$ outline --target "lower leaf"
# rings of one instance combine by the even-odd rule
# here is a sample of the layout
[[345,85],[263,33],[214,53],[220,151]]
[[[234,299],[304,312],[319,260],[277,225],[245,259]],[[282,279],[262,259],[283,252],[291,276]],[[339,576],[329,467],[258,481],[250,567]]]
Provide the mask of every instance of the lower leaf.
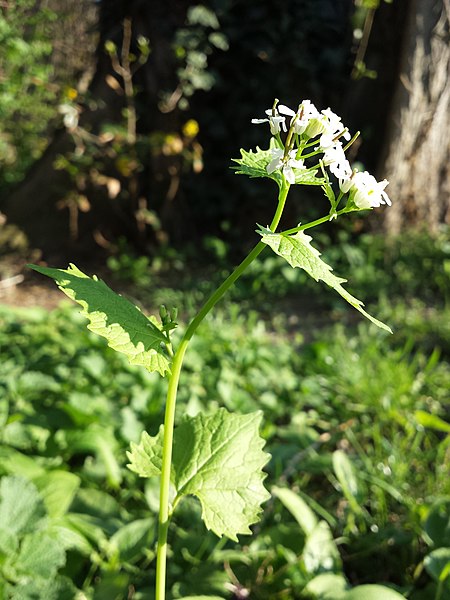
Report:
[[[194,495],[200,500],[202,507],[202,517],[206,526],[219,536],[225,535],[236,541],[238,534],[251,534],[250,525],[258,521],[262,503],[269,499],[270,495],[263,485],[266,474],[261,470],[271,457],[262,450],[265,442],[259,435],[258,431],[262,416],[261,412],[244,415],[235,415],[221,408],[213,415],[188,417],[174,430],[173,460],[171,477],[175,490],[174,505],[187,495]],[[129,468],[144,477],[159,475],[162,455],[161,431],[154,439],[144,432],[139,445],[132,444],[132,450],[128,455],[131,462]]]

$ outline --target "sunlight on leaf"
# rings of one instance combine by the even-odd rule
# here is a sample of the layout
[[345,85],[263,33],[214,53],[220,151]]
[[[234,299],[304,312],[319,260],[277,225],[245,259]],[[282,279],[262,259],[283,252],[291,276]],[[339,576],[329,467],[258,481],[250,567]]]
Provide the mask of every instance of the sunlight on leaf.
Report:
[[70,298],[83,307],[82,314],[90,320],[88,328],[93,332],[106,338],[111,348],[126,355],[131,364],[143,366],[150,371],[156,371],[163,375],[170,370],[169,360],[163,352],[162,346],[168,341],[156,325],[147,318],[139,309],[124,298],[111,290],[103,281],[98,279],[95,275],[91,278],[80,271],[75,265],[71,264],[67,270],[42,267],[29,265],[34,270],[55,280],[59,288]]
[[379,327],[391,333],[393,332],[387,325],[376,319],[366,312],[363,308],[363,303],[348,292],[342,285],[346,280],[337,276],[332,273],[332,268],[320,258],[320,252],[310,244],[312,238],[301,231],[293,235],[286,235],[273,233],[268,229],[261,227],[258,232],[262,237],[262,241],[266,244],[271,247],[274,252],[283,258],[293,267],[298,267],[306,271],[311,277],[317,281],[321,280],[334,289],[349,303],[373,323]]
[[302,498],[292,490],[286,488],[272,487],[272,493],[278,498],[294,517],[304,532],[308,535],[313,531],[318,524],[318,520],[315,514]]
[[[267,166],[273,160],[272,150],[278,147],[274,139],[272,137],[269,149],[264,151],[257,146],[256,151],[247,151],[241,148],[241,159],[234,159],[232,160],[240,166],[232,167],[237,174],[243,174],[252,178],[265,177],[272,179],[280,185],[284,182],[280,170],[277,170],[270,174],[267,171]],[[296,184],[311,185],[324,185],[325,179],[316,176],[318,169],[294,169]]]
[[156,437],[151,437],[146,431],[142,433],[139,445],[131,441],[131,451],[127,451],[127,456],[130,462],[127,466],[132,471],[136,473],[141,477],[148,477],[157,476],[161,473],[162,459],[162,443],[163,427],[161,427],[159,432]]
[[[269,459],[269,455],[261,450],[265,441],[259,436],[258,431],[262,416],[260,412],[243,415],[230,414],[224,409],[220,409],[213,415],[206,416],[201,414],[187,418],[175,429],[173,451],[172,479],[176,492],[175,502],[187,495],[194,495],[200,500],[202,507],[202,517],[207,527],[219,536],[225,535],[233,540],[237,540],[237,534],[251,534],[249,526],[257,521],[262,510],[260,505],[271,497],[262,484],[266,476],[262,469]],[[161,432],[153,438],[144,433],[139,445],[133,444],[128,456],[131,462],[129,468],[144,477],[159,475],[160,471],[162,449],[160,439]]]

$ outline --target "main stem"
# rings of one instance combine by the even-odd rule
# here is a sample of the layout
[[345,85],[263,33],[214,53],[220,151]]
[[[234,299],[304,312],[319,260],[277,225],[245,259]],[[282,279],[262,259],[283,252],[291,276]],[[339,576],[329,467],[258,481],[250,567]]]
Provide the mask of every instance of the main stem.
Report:
[[[263,242],[259,242],[239,265],[210,297],[203,306],[187,328],[174,356],[172,366],[172,371],[168,387],[164,425],[163,449],[160,486],[160,499],[156,575],[156,600],[165,600],[167,549],[167,538],[172,509],[169,502],[174,424],[177,390],[184,356],[190,340],[198,327],[208,313],[262,251],[266,246]],[[271,231],[275,231],[281,218],[290,185],[285,180],[279,193],[277,210],[270,226]]]

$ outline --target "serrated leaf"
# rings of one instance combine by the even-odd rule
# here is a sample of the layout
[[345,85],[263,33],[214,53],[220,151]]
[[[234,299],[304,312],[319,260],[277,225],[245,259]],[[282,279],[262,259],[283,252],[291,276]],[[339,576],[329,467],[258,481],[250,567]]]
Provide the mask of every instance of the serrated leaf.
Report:
[[[187,495],[194,495],[200,500],[202,507],[202,517],[206,526],[219,536],[225,535],[236,541],[238,534],[251,534],[249,526],[257,521],[262,510],[259,505],[271,497],[263,485],[265,474],[262,469],[269,459],[269,455],[261,450],[265,442],[257,433],[262,416],[260,412],[243,415],[230,414],[224,409],[220,409],[213,415],[206,415],[199,414],[194,417],[188,417],[174,430],[173,457],[171,478],[176,492],[175,502]],[[142,476],[159,475],[162,450],[160,437],[161,431],[154,439],[144,435],[140,445],[132,445],[132,452],[128,453],[133,469]]]
[[161,427],[159,432],[156,436],[152,437],[145,431],[142,433],[139,445],[131,441],[131,451],[126,453],[130,462],[127,466],[130,470],[142,477],[148,477],[157,476],[161,473],[162,459],[162,442],[163,428]]
[[95,275],[91,278],[78,269],[75,265],[71,264],[67,270],[28,265],[34,270],[55,280],[59,288],[70,298],[82,306],[82,313],[90,322],[87,327],[93,332],[107,339],[109,347],[126,355],[131,364],[143,366],[150,371],[156,371],[163,375],[170,370],[170,364],[168,358],[163,354],[161,344],[168,342],[161,330],[134,305],[124,298],[111,290],[102,280],[98,279]]
[[10,586],[6,597],[10,600],[34,600],[38,599],[53,600],[73,600],[78,597],[77,590],[70,579],[61,576],[57,576],[49,580],[45,580],[41,578],[37,577],[18,583],[15,587]]
[[59,568],[63,566],[66,562],[65,549],[62,543],[45,532],[38,531],[25,536],[21,545],[20,552],[14,562],[15,569],[19,572],[29,575],[42,577],[48,579],[54,576]]
[[[237,174],[243,174],[252,178],[265,177],[272,179],[280,185],[284,182],[280,171],[278,170],[270,174],[267,171],[267,166],[273,160],[272,150],[278,147],[274,139],[275,138],[271,138],[270,148],[266,150],[257,147],[255,151],[247,151],[241,148],[241,159],[233,159],[239,166],[233,168]],[[295,179],[295,184],[312,185],[324,185],[325,179],[316,177],[318,169],[294,169]]]
[[46,516],[46,512],[43,501],[40,496],[36,487],[34,484],[20,477],[13,476],[3,477],[0,483],[0,527],[12,533],[19,533],[21,534],[33,531],[36,527]]
[[207,527],[219,536],[224,535],[237,541],[237,534],[251,534],[249,526],[257,521],[262,510],[259,505],[271,497],[263,485],[263,481],[266,476],[261,469],[268,461],[270,456],[262,451],[265,441],[259,436],[258,430],[263,414],[259,412],[243,415],[230,414],[224,408],[210,416],[199,414],[194,417],[189,417],[178,427],[174,438],[173,459],[175,475],[174,482],[178,497],[193,493],[202,503],[202,517]]
[[331,267],[320,258],[320,252],[310,244],[312,238],[302,231],[300,231],[293,235],[286,235],[273,233],[268,229],[264,228],[260,228],[258,232],[262,237],[262,241],[266,244],[271,247],[274,252],[283,258],[294,268],[298,267],[306,271],[311,277],[317,281],[321,280],[334,289],[350,304],[373,323],[379,327],[391,333],[393,332],[387,325],[378,320],[373,317],[363,309],[363,303],[348,292],[342,285],[346,280],[333,274]]

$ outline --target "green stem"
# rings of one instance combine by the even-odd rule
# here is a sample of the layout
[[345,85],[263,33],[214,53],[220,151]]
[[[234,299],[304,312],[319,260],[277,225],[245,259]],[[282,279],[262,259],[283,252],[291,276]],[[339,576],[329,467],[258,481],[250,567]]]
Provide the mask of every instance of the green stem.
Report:
[[[316,226],[329,221],[330,219],[330,214],[309,223],[302,225],[296,227],[291,229],[280,232],[284,235],[290,235]],[[336,212],[336,215],[339,216],[349,211],[345,208]]]
[[[173,509],[169,502],[170,490],[170,481],[176,398],[183,360],[189,342],[200,324],[209,312],[248,267],[253,262],[266,246],[263,242],[259,242],[239,265],[209,298],[189,325],[176,351],[173,359],[171,376],[169,382],[167,395],[164,425],[163,448],[160,487],[160,499],[156,575],[156,600],[164,600],[166,583],[167,541],[168,529]],[[277,210],[270,226],[271,232],[276,229],[281,218],[290,185],[285,180],[279,193]]]

